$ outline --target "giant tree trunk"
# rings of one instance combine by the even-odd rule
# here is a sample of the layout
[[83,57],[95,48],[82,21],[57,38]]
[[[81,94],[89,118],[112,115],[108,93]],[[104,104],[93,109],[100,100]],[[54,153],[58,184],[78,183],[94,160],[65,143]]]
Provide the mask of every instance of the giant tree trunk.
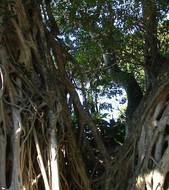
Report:
[[[90,181],[86,173],[85,166],[77,146],[76,140],[73,136],[72,125],[66,102],[67,93],[65,89],[64,85],[60,84],[60,78],[63,83],[62,73],[58,72],[56,65],[58,61],[53,59],[51,51],[56,51],[56,54],[59,54],[58,50],[50,50],[47,36],[49,32],[44,19],[41,14],[42,12],[42,3],[40,7],[40,1],[29,0],[27,1],[16,0],[14,1],[3,1],[0,10],[1,14],[0,37],[0,121],[0,188],[15,190],[25,189],[26,190],[43,189],[50,190],[69,189],[91,189]],[[66,171],[66,167],[73,168]]]
[[166,73],[160,77],[153,90],[146,94],[140,105],[134,114],[132,122],[130,127],[132,127],[132,132],[128,138],[127,138],[126,142],[115,159],[114,158],[111,171],[108,178],[106,175],[107,180],[104,186],[106,190],[112,189],[115,190],[121,190],[125,189],[130,190],[167,190],[169,187],[168,179],[169,169],[169,145],[168,147],[169,139],[169,82],[167,76],[167,69]]

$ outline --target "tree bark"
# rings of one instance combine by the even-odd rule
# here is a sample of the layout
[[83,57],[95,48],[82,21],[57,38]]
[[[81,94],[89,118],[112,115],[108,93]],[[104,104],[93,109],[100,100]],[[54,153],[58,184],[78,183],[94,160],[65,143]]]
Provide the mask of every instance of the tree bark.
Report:
[[50,127],[50,159],[51,176],[51,190],[56,190],[54,189],[60,190],[60,185],[59,168],[59,151],[58,153],[59,148],[57,140],[56,131],[57,118],[59,115],[60,110],[57,111],[57,113],[53,113],[52,109],[49,113]]
[[112,176],[107,179],[108,182],[105,188],[107,190],[112,188],[116,190],[126,189],[129,190],[145,190],[149,189],[152,190],[156,189],[161,190],[167,190],[168,186],[168,174],[169,170],[168,159],[168,120],[169,104],[168,100],[169,96],[169,82],[167,78],[162,81],[158,83],[156,87],[148,94],[144,97],[135,113],[131,124],[133,129],[131,135],[127,139],[124,145],[113,162],[111,173],[108,175]]

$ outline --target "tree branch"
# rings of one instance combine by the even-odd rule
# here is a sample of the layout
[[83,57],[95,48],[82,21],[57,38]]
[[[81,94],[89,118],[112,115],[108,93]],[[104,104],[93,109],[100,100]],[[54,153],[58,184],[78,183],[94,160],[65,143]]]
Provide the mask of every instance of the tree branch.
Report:
[[145,62],[146,64],[150,64],[149,61],[150,58],[152,62],[153,65],[153,63],[157,57],[159,53],[158,47],[157,32],[157,27],[158,23],[157,16],[157,9],[156,4],[154,0],[148,0],[150,1],[144,0],[142,0],[143,19],[144,23],[144,29],[145,47]]
[[103,57],[105,64],[108,66],[112,65],[110,72],[111,74],[112,80],[116,83],[122,86],[125,90],[127,94],[128,100],[128,104],[126,113],[128,121],[130,119],[131,119],[133,113],[136,109],[140,102],[143,96],[141,89],[136,80],[133,74],[129,73],[126,72],[121,70],[119,66],[116,64],[115,63],[115,58],[113,54],[107,53],[108,54],[104,54]]

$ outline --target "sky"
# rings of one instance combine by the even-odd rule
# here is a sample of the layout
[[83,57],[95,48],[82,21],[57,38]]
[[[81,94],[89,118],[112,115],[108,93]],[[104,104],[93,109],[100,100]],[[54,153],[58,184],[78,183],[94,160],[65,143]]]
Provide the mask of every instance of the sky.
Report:
[[118,95],[115,96],[117,97],[113,97],[110,99],[103,96],[103,97],[100,96],[98,100],[99,104],[106,102],[112,104],[112,109],[106,110],[101,110],[101,113],[104,113],[102,114],[106,113],[108,114],[105,119],[106,120],[108,121],[113,118],[116,120],[118,119],[122,112],[123,114],[126,109],[127,105],[127,100],[124,104],[120,104],[122,98],[126,97],[126,93],[124,89],[123,91],[123,95],[122,96]]
[[[112,118],[116,121],[117,121],[117,120],[121,114],[122,112],[123,114],[126,109],[127,105],[127,100],[124,104],[120,104],[121,100],[127,96],[125,90],[121,89],[122,91],[122,95],[118,95],[118,94],[115,96],[110,97],[112,98],[108,98],[105,96],[99,96],[98,99],[98,106],[100,106],[100,104],[107,103],[111,104],[112,106],[112,108],[107,110],[100,110],[101,115],[102,114],[106,114],[106,117],[103,119],[109,122]],[[81,103],[83,103],[83,98],[81,94],[81,91],[77,90]]]

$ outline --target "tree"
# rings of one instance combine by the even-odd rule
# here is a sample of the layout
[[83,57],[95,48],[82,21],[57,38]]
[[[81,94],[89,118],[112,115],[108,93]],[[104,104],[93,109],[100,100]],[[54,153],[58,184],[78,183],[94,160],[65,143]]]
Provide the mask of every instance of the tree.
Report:
[[[168,169],[167,159],[168,144],[166,140],[167,132],[167,91],[168,69],[168,58],[166,55],[167,52],[162,50],[165,45],[161,46],[160,35],[159,37],[158,29],[160,22],[165,23],[163,20],[168,10],[168,6],[165,1],[148,1],[127,1],[123,4],[119,1],[111,1],[101,2],[96,5],[96,1],[87,1],[83,4],[72,3],[70,7],[65,8],[69,15],[72,6],[74,10],[74,22],[69,23],[69,18],[67,22],[75,27],[80,28],[88,32],[92,39],[97,41],[102,50],[103,55],[106,52],[105,61],[111,68],[112,80],[121,85],[125,88],[128,96],[128,109],[127,113],[128,119],[129,135],[128,139],[117,157],[113,162],[112,170],[110,170],[109,177],[106,175],[107,182],[105,184],[105,189],[167,189]],[[145,73],[146,83],[144,87],[146,92],[142,92],[136,80],[136,74],[134,70],[139,70],[131,67],[133,62],[137,68],[141,66]],[[136,40],[133,48],[128,44],[124,44],[122,40],[129,42],[133,38]],[[141,54],[138,54],[137,46],[143,50]],[[130,65],[130,70],[125,68],[126,63]],[[144,38],[144,43],[137,43],[142,38]],[[120,45],[128,48],[126,52]],[[126,57],[127,53],[133,56],[130,58]],[[125,57],[119,55],[125,52]],[[142,98],[142,93],[145,93],[144,98]],[[133,55],[137,55],[137,60],[134,56]],[[120,44],[117,42],[122,41]]]
[[[66,102],[66,91],[68,87],[74,92],[74,88],[70,82],[64,68],[64,57],[61,49],[61,45],[54,39],[54,31],[48,31],[45,18],[47,12],[50,18],[50,9],[42,16],[42,1],[27,1],[23,2],[18,0],[16,1],[2,1],[1,8],[1,48],[0,52],[1,66],[1,154],[0,160],[1,164],[0,170],[1,174],[0,184],[1,188],[18,189],[59,189],[62,185],[68,188],[65,176],[77,178],[85,189],[90,189],[90,185],[84,169],[84,164],[78,150],[72,130],[72,125],[68,108]],[[72,169],[64,175],[64,168],[67,164]],[[49,3],[46,1],[45,8],[48,9]],[[58,164],[65,160],[64,165]]]
[[[84,0],[83,2],[76,1],[29,0],[25,1],[17,0],[1,0],[0,13],[0,77],[1,81],[0,100],[0,148],[1,152],[0,159],[0,188],[16,190],[21,189],[79,189],[91,190],[95,189],[114,190],[131,189],[155,189],[164,190],[168,188],[168,160],[169,156],[168,139],[168,97],[169,83],[168,78],[169,74],[168,61],[167,35],[163,36],[162,31],[167,34],[168,21],[165,17],[169,7],[165,0],[161,1],[150,0],[128,1],[122,2],[121,0],[111,1]],[[121,86],[126,90],[128,102],[126,114],[126,123],[112,121],[108,122],[103,120],[99,111],[97,98],[103,92],[110,96],[120,93],[119,86]],[[124,143],[124,131],[127,125],[128,133]],[[80,90],[83,101],[79,99],[78,90]],[[86,86],[90,84],[90,90]]]

